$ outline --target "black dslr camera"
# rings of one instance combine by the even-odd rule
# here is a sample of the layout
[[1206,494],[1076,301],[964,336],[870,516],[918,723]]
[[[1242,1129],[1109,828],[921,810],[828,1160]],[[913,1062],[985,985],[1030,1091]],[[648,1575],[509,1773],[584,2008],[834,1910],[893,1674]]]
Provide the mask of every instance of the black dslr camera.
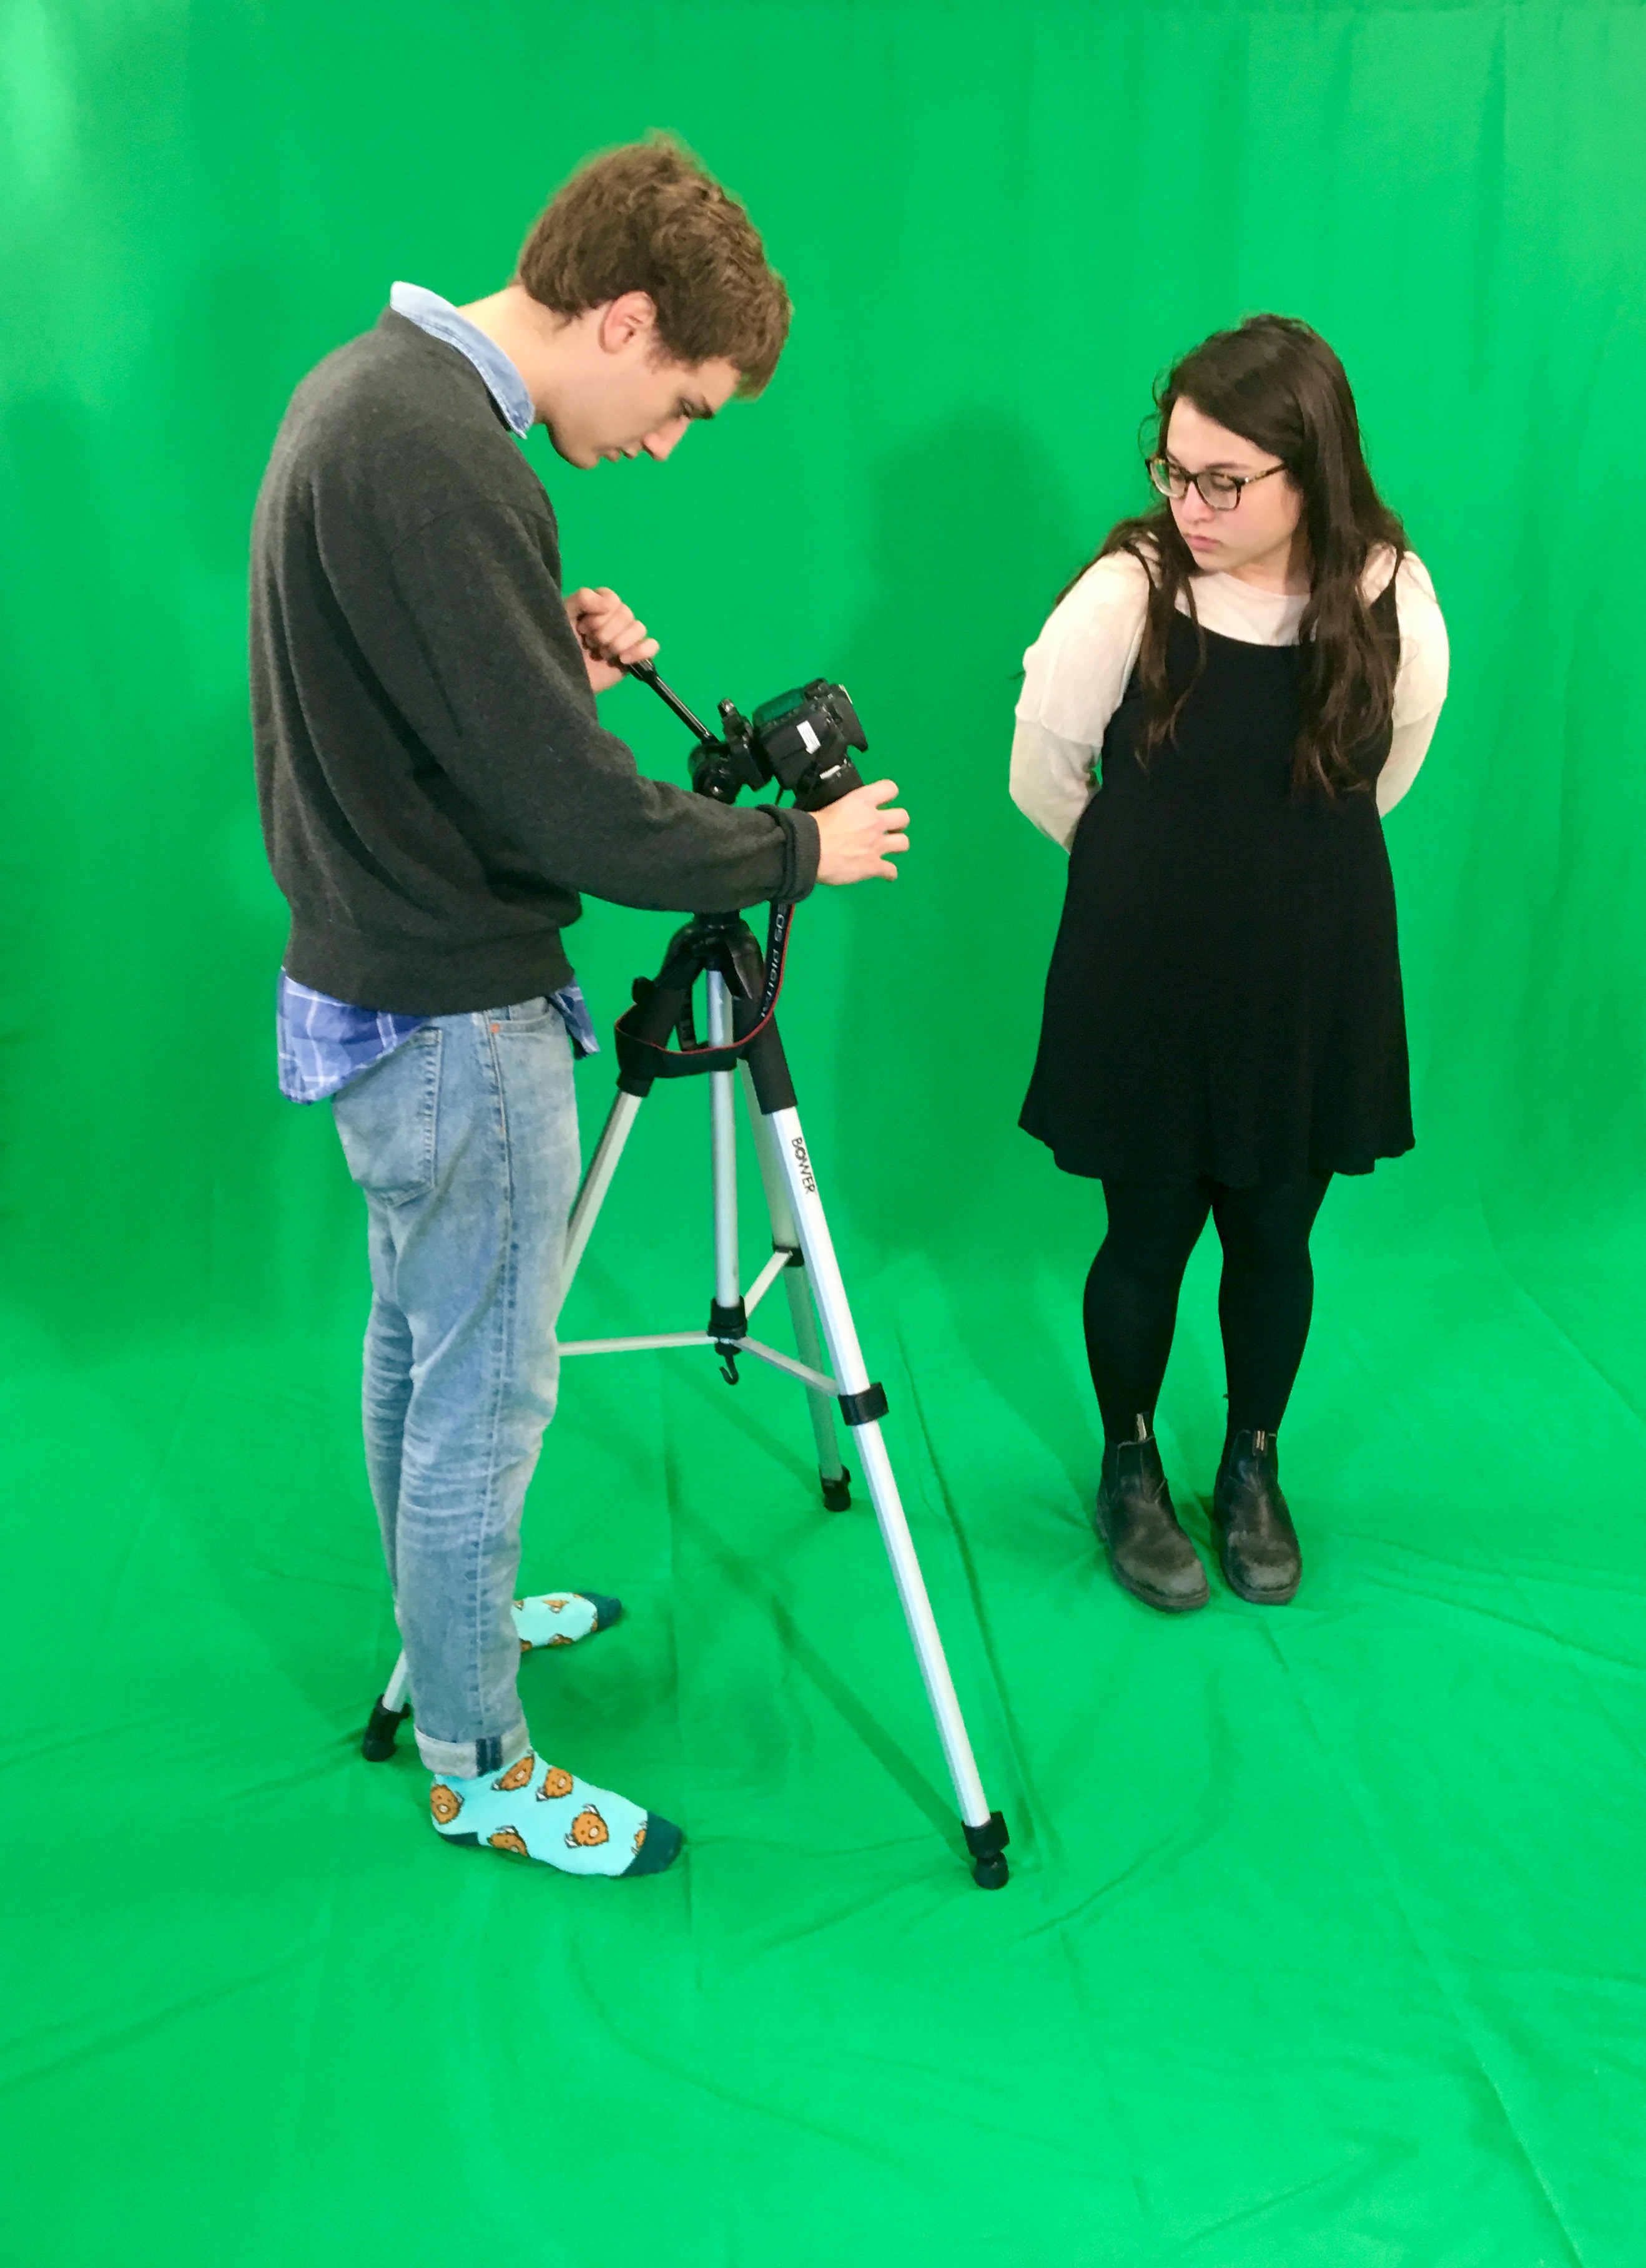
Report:
[[696,790],[730,803],[743,785],[757,790],[773,779],[793,795],[797,806],[812,811],[823,807],[863,784],[850,751],[867,751],[867,739],[849,696],[841,686],[819,680],[763,703],[749,723],[729,700],[720,703],[721,738],[700,742],[690,764]]
[[867,740],[853,703],[843,687],[820,679],[767,701],[747,720],[729,699],[720,703],[720,734],[712,734],[646,663],[630,666],[630,674],[648,683],[699,739],[690,762],[694,790],[729,805],[745,787],[756,791],[773,780],[793,795],[797,806],[810,812],[823,808],[863,784],[850,751],[866,752]]

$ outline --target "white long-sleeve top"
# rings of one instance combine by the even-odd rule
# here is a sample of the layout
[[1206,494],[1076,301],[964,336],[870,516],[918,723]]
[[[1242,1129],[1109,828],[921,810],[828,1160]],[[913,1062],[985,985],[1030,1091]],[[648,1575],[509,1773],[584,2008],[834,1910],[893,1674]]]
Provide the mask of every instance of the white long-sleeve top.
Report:
[[[1122,699],[1138,658],[1145,622],[1148,585],[1146,567],[1130,553],[1116,553],[1097,560],[1056,608],[1024,658],[1025,674],[1011,757],[1010,791],[1014,802],[1043,833],[1067,849],[1096,786],[1095,766],[1109,721]],[[1392,745],[1377,784],[1377,810],[1385,814],[1406,793],[1424,759],[1448,688],[1449,648],[1444,623],[1428,573],[1410,551],[1401,560],[1396,597],[1401,652],[1394,694]],[[1295,644],[1307,597],[1263,591],[1222,571],[1194,577],[1195,610],[1207,630],[1245,642],[1276,646]],[[1362,586],[1369,603],[1390,582],[1393,554],[1381,547],[1369,560]]]

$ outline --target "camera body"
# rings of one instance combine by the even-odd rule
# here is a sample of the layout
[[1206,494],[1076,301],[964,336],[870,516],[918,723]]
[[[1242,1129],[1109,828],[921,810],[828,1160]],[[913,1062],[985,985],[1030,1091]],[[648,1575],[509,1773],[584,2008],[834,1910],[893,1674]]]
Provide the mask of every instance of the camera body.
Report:
[[729,805],[744,787],[756,791],[772,780],[793,794],[797,806],[812,811],[824,807],[863,784],[850,752],[867,750],[867,740],[850,696],[841,686],[820,679],[767,701],[747,720],[729,700],[720,703],[722,737],[702,739],[691,756],[691,778],[696,791]]

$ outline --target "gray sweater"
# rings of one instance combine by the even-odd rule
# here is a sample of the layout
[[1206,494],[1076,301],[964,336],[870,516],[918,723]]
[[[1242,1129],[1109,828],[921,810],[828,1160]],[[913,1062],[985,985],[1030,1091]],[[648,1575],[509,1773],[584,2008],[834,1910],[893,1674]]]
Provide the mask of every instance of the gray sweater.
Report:
[[457,1013],[554,991],[572,978],[560,932],[580,915],[579,890],[641,908],[720,910],[804,896],[816,880],[818,830],[808,814],[763,806],[734,810],[640,776],[626,747],[599,725],[579,644],[563,612],[557,526],[547,497],[468,359],[392,311],[373,330],[330,355],[298,388],[281,427],[256,504],[251,571],[251,686],[258,787],[267,853],[292,917],[285,968],[297,981],[358,1005],[415,1014]]

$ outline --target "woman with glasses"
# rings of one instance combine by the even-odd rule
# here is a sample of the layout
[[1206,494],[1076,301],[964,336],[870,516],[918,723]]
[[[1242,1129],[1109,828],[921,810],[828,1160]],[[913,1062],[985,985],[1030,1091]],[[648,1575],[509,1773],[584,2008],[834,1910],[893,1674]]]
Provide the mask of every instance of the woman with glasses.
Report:
[[1109,1224],[1084,1292],[1084,1329],[1105,1440],[1095,1521],[1118,1581],[1155,1609],[1186,1612],[1207,1601],[1207,1574],[1175,1514],[1153,1431],[1183,1275],[1209,1213],[1223,1247],[1219,1308],[1228,1372],[1228,1428],[1211,1507],[1226,1581],[1255,1604],[1290,1601],[1301,1580],[1300,1548],[1279,1479],[1277,1435],[1303,1351],[1314,1295],[1309,1236],[1332,1174],[1364,1174],[1413,1143],[1394,898],[1380,818],[1406,792],[1424,757],[1447,689],[1448,642],[1431,582],[1368,473],[1349,383],[1334,352],[1303,322],[1265,314],[1212,337],[1179,361],[1157,393],[1156,507],[1113,528],[1098,557],[1063,594],[1027,659],[1010,773],[1013,800],[1071,855],[1067,898],[1047,981],[1041,1042],[1022,1122],[1067,1172],[1102,1179]]

